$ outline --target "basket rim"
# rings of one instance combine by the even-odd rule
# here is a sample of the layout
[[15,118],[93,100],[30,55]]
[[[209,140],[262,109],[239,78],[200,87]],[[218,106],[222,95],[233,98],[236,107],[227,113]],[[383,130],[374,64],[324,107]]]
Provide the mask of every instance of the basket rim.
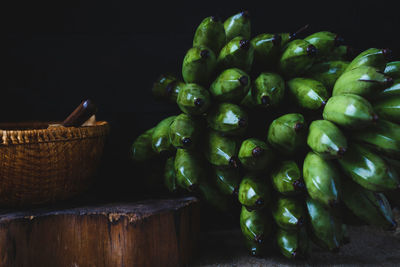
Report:
[[[6,123],[0,123],[0,146],[17,145],[45,143],[62,141],[65,142],[76,140],[95,138],[106,136],[109,131],[109,123],[106,121],[97,121],[95,126],[63,127],[41,128],[47,125],[56,123],[58,122],[28,122]],[[23,129],[17,130],[18,126],[21,128],[26,128],[31,126],[38,129]],[[3,129],[5,128],[14,128],[12,129]]]

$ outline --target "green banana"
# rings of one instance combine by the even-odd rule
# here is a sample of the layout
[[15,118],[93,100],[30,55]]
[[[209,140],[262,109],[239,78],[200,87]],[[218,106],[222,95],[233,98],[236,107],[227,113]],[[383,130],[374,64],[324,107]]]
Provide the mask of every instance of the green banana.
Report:
[[154,129],[152,136],[152,147],[154,151],[158,154],[169,154],[175,150],[174,146],[171,143],[169,136],[169,129],[171,124],[177,116],[170,116],[158,123]]
[[213,170],[213,175],[215,176],[216,184],[217,188],[219,189],[221,193],[227,195],[231,195],[238,194],[239,186],[241,179],[241,178],[238,171],[233,169],[229,169],[219,168],[214,167]]
[[269,70],[273,70],[279,58],[281,41],[282,39],[280,35],[276,34],[271,34],[263,33],[265,34],[260,34],[255,37],[251,40],[251,43],[254,48],[254,66],[252,67],[263,71]]
[[306,203],[312,236],[317,243],[319,245],[331,251],[337,251],[340,247],[344,240],[345,235],[343,226],[341,221],[333,214],[329,208],[325,206],[321,203],[310,198],[307,198]]
[[281,228],[290,231],[294,231],[300,229],[305,223],[305,213],[303,201],[292,197],[280,196],[272,203],[271,212],[272,210],[272,215],[276,224]]
[[285,82],[278,74],[272,73],[262,72],[257,78],[254,83],[251,94],[253,98],[256,105],[263,107],[277,107],[283,101],[285,92]]
[[349,62],[345,61],[327,61],[323,62],[313,65],[308,71],[306,76],[314,80],[321,82],[329,92],[331,92],[337,80],[343,73],[348,66]]
[[242,233],[244,237],[248,242],[259,245],[264,244],[267,239],[272,233],[272,224],[271,220],[267,214],[266,210],[255,210],[249,211],[244,205],[241,210],[240,217],[240,225]]
[[226,41],[228,42],[234,38],[238,36],[242,36],[247,39],[249,39],[251,34],[251,28],[250,15],[248,11],[243,11],[239,13],[232,16],[225,20],[224,25],[224,27],[226,35]]
[[210,128],[228,135],[240,135],[244,133],[248,125],[248,116],[246,112],[239,106],[231,103],[221,103],[216,105],[211,109],[207,116],[207,121]]
[[155,128],[151,128],[140,135],[136,138],[131,147],[131,156],[133,160],[141,162],[144,161],[148,160],[152,158],[156,155],[152,147],[152,136]]
[[193,83],[188,83],[179,91],[177,99],[177,103],[180,109],[185,113],[191,115],[200,115],[207,111],[210,105],[211,100],[209,92],[201,86]]
[[384,89],[391,86],[393,83],[393,79],[380,72],[378,72],[375,68],[367,66],[360,66],[360,67],[350,70],[344,73],[339,77],[334,86],[333,93],[332,91],[333,96],[345,94],[352,94],[359,95],[367,99],[375,98],[378,94],[380,92]]
[[205,174],[200,157],[194,151],[190,150],[182,149],[178,149],[175,156],[174,166],[176,175],[176,179],[177,183],[180,187],[190,191],[194,191],[197,187],[200,181],[204,178]]
[[373,108],[378,115],[382,118],[390,121],[396,123],[400,123],[400,94],[399,96],[395,96],[385,99],[381,100],[373,105]]
[[296,259],[307,255],[309,246],[308,241],[307,233],[304,228],[297,231],[289,231],[282,229],[278,229],[276,233],[276,239],[277,245],[282,255],[289,259]]
[[219,53],[219,52],[226,42],[226,37],[224,28],[223,24],[220,19],[216,16],[211,16],[204,19],[196,29],[193,41],[193,47],[207,47],[211,49],[215,54]]
[[209,81],[213,74],[217,64],[216,57],[213,51],[208,48],[204,47],[193,47],[188,50],[184,58],[182,66],[182,76],[186,84],[187,83],[193,83],[200,84],[206,86],[209,84]]
[[323,204],[324,205],[334,207],[339,203],[341,188],[338,171],[335,168],[332,162],[325,160],[321,157],[313,152],[309,152],[306,157],[304,161],[303,168],[303,174],[304,180],[309,196],[313,199]]
[[365,188],[372,191],[378,191],[393,190],[399,187],[399,178],[397,172],[389,166],[385,160],[369,150],[362,146],[357,144],[352,144],[352,145],[344,156],[344,157],[338,160],[345,174],[351,178],[351,179]]
[[397,225],[394,219],[390,205],[388,201],[385,196],[381,193],[377,193],[366,190],[357,184],[349,180],[345,180],[344,182],[342,198],[346,206],[359,218],[367,224],[372,225],[386,229],[394,229]]
[[254,59],[254,48],[249,40],[241,36],[239,36],[234,38],[225,45],[221,50],[217,58],[217,62],[219,69],[238,68],[248,73],[251,69],[252,64]]
[[169,128],[169,135],[170,141],[174,147],[179,148],[190,148],[196,145],[198,141],[200,133],[200,128],[199,123],[193,118],[184,113],[178,115],[171,124]]
[[298,40],[291,41],[283,52],[279,62],[279,68],[282,73],[287,77],[296,77],[301,75],[307,71],[313,64],[316,58],[317,50],[314,46],[305,40],[297,39]]
[[343,156],[347,149],[347,142],[346,138],[337,126],[331,122],[326,120],[315,120],[310,124],[308,136],[307,141],[308,146],[316,153],[322,157],[328,159],[338,158]]
[[400,79],[400,61],[393,61],[395,62],[391,62],[387,63],[384,72],[385,74],[393,78],[394,79]]
[[254,174],[246,174],[243,178],[239,186],[239,190],[238,199],[240,203],[244,206],[249,209],[260,209],[266,206],[270,202],[271,198],[271,194],[270,189],[266,181],[262,179],[258,176]]
[[255,108],[257,105],[252,95],[252,89],[250,89],[244,98],[241,100],[240,105],[241,106],[247,108]]
[[272,185],[276,191],[284,195],[290,196],[299,194],[303,192],[305,188],[305,184],[302,180],[302,175],[299,167],[296,162],[292,161],[282,161],[278,166],[271,174]]
[[175,161],[175,157],[170,157],[166,160],[165,164],[164,173],[164,184],[168,190],[172,193],[176,192],[178,188],[177,187],[177,183],[175,169],[174,163]]
[[294,100],[298,106],[305,109],[316,110],[322,107],[326,104],[327,99],[329,98],[327,89],[325,87],[321,82],[314,80],[306,78],[295,78],[288,81],[288,88],[291,95]]
[[258,139],[254,138],[250,138],[243,141],[240,147],[238,156],[240,161],[245,168],[251,171],[255,171],[264,170],[270,166],[272,162],[274,157],[274,153],[270,147],[264,142]]
[[184,85],[184,84],[171,74],[163,74],[158,77],[158,78],[153,84],[152,89],[152,93],[155,98],[167,100],[174,103],[176,102],[178,94],[181,89]]
[[387,59],[390,57],[391,51],[388,49],[383,49],[371,48],[364,51],[354,58],[350,63],[346,70],[347,71],[357,68],[361,66],[368,66],[373,67],[382,72],[384,71],[387,63]]
[[218,101],[223,101],[235,103],[240,102],[247,94],[249,90],[250,86],[250,78],[248,74],[239,69],[235,68],[230,68],[232,69],[227,69],[223,71],[211,85],[210,90],[211,95]]
[[394,96],[400,96],[400,78],[393,82],[393,85],[388,88],[385,89],[379,93],[378,97],[379,99],[383,99]]
[[238,168],[238,164],[239,164],[238,160],[237,155],[239,149],[239,145],[236,139],[230,137],[224,136],[222,134],[212,130],[210,130],[206,136],[205,146],[204,153],[205,151],[205,156],[209,162],[215,166],[223,167]]
[[364,98],[360,96],[351,94],[344,94],[342,95],[334,96],[330,98],[327,102],[323,111],[323,118],[334,123],[346,128],[353,129],[357,129],[365,127],[371,125],[378,120],[378,116],[375,114],[373,109],[370,103]]
[[301,114],[295,113],[291,113],[282,116],[274,120],[269,127],[268,132],[268,143],[279,151],[284,154],[293,154],[297,151],[304,146],[306,138],[306,126],[304,118]]
[[336,34],[331,32],[325,31],[320,31],[322,32],[317,32],[310,35],[303,39],[306,41],[315,46],[318,52],[318,56],[320,57],[324,57],[330,54],[334,48],[338,47],[344,43],[344,39]]
[[381,119],[372,127],[368,128],[363,131],[355,132],[352,136],[353,139],[363,143],[367,146],[380,153],[390,157],[394,156],[398,158],[400,157],[400,125],[386,121]]

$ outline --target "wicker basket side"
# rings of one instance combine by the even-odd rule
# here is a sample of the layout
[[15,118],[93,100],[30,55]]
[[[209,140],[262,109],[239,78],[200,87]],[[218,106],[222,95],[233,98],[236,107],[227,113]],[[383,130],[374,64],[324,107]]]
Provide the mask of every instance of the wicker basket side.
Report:
[[31,130],[18,131],[12,130],[1,130],[2,142],[0,146],[0,206],[22,206],[38,204],[66,199],[87,189],[90,184],[101,157],[108,128],[108,124],[100,124],[99,127],[89,127]]

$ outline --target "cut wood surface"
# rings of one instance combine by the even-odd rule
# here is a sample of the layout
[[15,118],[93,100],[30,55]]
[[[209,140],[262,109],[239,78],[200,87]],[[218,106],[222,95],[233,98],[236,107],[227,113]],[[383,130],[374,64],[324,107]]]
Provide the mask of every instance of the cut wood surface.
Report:
[[0,210],[0,266],[97,266],[178,266],[186,265],[193,257],[199,230],[200,210],[198,199],[192,197],[175,199],[161,200],[152,200],[134,203],[121,203],[56,210],[57,209],[41,209],[26,211],[10,211]]

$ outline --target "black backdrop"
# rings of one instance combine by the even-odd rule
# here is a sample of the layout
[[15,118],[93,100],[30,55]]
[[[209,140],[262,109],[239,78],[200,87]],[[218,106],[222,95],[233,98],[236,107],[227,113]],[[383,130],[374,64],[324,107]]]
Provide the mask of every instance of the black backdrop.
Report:
[[252,17],[253,34],[264,32],[284,32],[293,31],[306,24],[310,24],[310,31],[329,30],[341,34],[349,44],[360,50],[372,47],[391,47],[397,60],[400,55],[400,39],[399,34],[400,18],[397,9],[382,1],[369,4],[365,1],[320,1],[316,3],[308,1],[248,1],[239,3],[232,1],[165,1],[161,3],[154,1],[73,1],[37,1],[14,1],[12,6],[2,8],[6,50],[2,64],[6,69],[2,76],[5,81],[0,99],[0,121],[49,120],[63,120],[84,98],[91,98],[99,105],[98,119],[110,121],[112,128],[98,180],[92,192],[96,198],[108,201],[141,198],[137,192],[143,192],[136,182],[144,179],[146,173],[136,172],[129,160],[129,146],[137,135],[167,115],[178,112],[176,107],[154,101],[150,92],[151,84],[159,74],[167,71],[179,74],[182,60],[186,50],[190,48],[195,28],[204,17],[217,14],[224,18],[244,9],[249,10]]

